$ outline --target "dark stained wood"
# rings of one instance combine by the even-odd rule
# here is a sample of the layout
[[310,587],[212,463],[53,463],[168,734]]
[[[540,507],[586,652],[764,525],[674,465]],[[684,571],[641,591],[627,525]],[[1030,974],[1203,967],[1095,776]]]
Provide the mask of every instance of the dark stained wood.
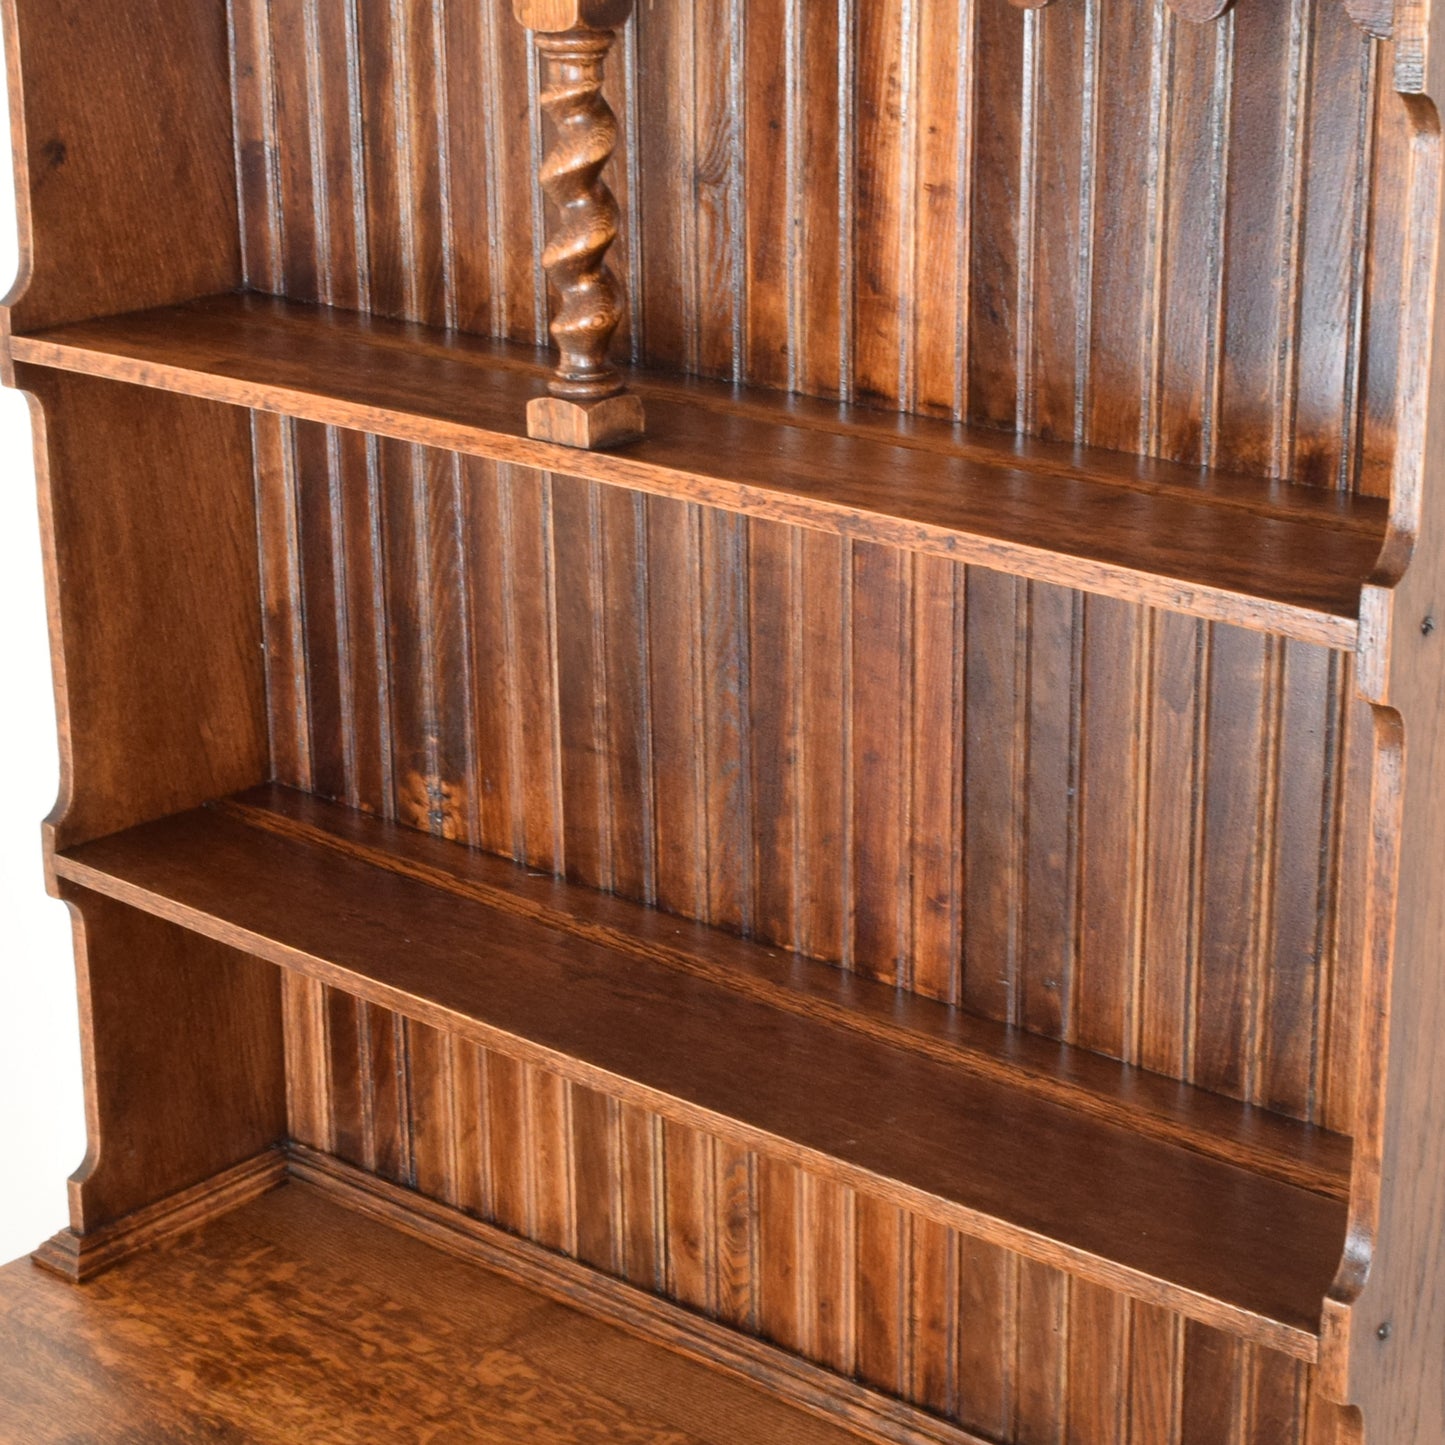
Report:
[[[55,846],[67,846],[265,779],[268,770],[264,663],[257,607],[256,513],[245,416],[173,397],[138,410],[127,388],[22,367],[19,380],[42,408],[45,449],[40,493],[47,570],[54,588],[63,584],[75,607],[51,616],[51,653],[57,684],[62,766],[62,795],[49,825]],[[140,611],[126,603],[139,585],[148,599]],[[174,622],[157,638],[150,624],[159,615]]]
[[1353,643],[1359,591],[1377,562],[1384,512],[1376,505],[1182,472],[1150,474],[1128,459],[1045,450],[1038,477],[1029,451],[920,420],[903,429],[829,409],[691,383],[636,383],[651,412],[650,437],[618,454],[585,458],[521,436],[521,412],[542,384],[539,358],[492,343],[258,298],[213,298],[188,307],[81,325],[12,343],[19,359],[537,467],[904,547],[1340,647]]
[[1343,1210],[1332,1202],[1119,1128],[808,1015],[775,1008],[700,976],[573,936],[313,844],[257,830],[217,810],[204,810],[92,844],[56,860],[64,877],[434,1026],[592,1086],[619,1090],[685,1124],[728,1122],[730,1136],[752,1148],[780,1150],[853,1184],[865,1181],[932,1217],[1307,1358],[1313,1353],[1313,1319],[1343,1240]]
[[73,0],[41,5],[6,0],[3,10],[16,168],[22,273],[4,311],[3,330],[52,325],[235,287],[243,280],[225,13],[221,7],[180,0],[142,0],[141,5]]
[[[70,1184],[70,1227],[77,1239],[72,1251],[80,1275],[90,1271],[92,1240],[103,1256],[110,1247],[111,1227],[182,1189],[198,1186],[283,1140],[286,1135],[280,994],[277,977],[253,958],[95,894],[61,883],[58,890],[72,910],[82,1014],[82,1057],[86,1080],[88,1150]],[[188,1026],[176,1029],[170,1009],[184,1012]]]
[[[118,898],[54,879],[76,909],[91,1151],[49,1263],[85,1276],[272,1182],[283,1136],[292,1168],[375,1217],[629,1316],[644,1337],[703,1355],[878,1439],[1162,1445],[1436,1445],[1445,1434],[1440,1301],[1438,747],[1441,540],[1433,502],[1440,156],[1438,7],[1352,0],[913,3],[897,0],[439,0],[424,6],[277,0],[4,0],[25,273],[4,319],[6,373],[34,396],[66,786],[47,839],[60,867]],[[528,1415],[525,1436],[690,1439],[737,1433],[725,1401],[638,1383],[650,1424],[600,1416],[567,1382],[588,1350],[631,1384],[630,1358],[549,1322],[530,1338],[528,1400],[561,1388],[560,1425]],[[551,323],[576,334],[578,283],[604,302],[580,369],[634,382],[654,435],[598,455],[596,417],[564,418],[548,445],[523,435],[527,404],[547,406]],[[346,1401],[414,1399],[434,1434],[469,1430],[470,1395],[426,1374],[448,1340],[411,1319],[404,1368],[370,1335],[337,1353],[384,1361]],[[547,287],[547,111],[589,144],[559,143],[583,269]],[[573,66],[566,102],[518,17],[539,36],[616,30],[605,72]],[[128,1438],[257,1431],[206,1412],[181,1424],[151,1393]],[[761,1438],[801,1438],[790,1417],[747,1409]],[[158,1309],[195,1319],[196,1270]],[[349,1232],[324,1224],[305,1249],[330,1260]],[[620,295],[594,268],[606,240]]]
[[[711,1445],[737,1441],[838,1445],[859,1438],[853,1431],[781,1402],[741,1376],[747,1366],[716,1370],[579,1311],[338,1204],[308,1185],[290,1184],[177,1242],[166,1243],[78,1291],[21,1262],[0,1271],[0,1387],[7,1433],[37,1445],[83,1438],[101,1445],[137,1440],[179,1442],[205,1436],[282,1444],[300,1439],[441,1438],[458,1431],[486,1445],[609,1441],[640,1445]],[[875,1436],[909,1445],[967,1445],[960,1433],[904,1430]]]
[[1222,1098],[981,1017],[859,980],[845,980],[831,968],[647,908],[398,827],[289,789],[269,787],[225,801],[220,810],[281,836],[322,847],[627,954],[654,960],[804,1017],[813,1017],[1038,1095],[1330,1197],[1345,1198],[1349,1178],[1349,1140],[1258,1109],[1243,1109]]

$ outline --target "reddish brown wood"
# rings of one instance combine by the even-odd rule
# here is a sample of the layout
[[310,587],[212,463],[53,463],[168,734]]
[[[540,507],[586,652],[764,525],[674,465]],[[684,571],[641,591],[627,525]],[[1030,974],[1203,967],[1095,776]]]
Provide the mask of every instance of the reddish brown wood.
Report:
[[[760,1335],[834,1375],[769,1375],[771,1388],[852,1408],[859,1379],[1006,1445],[1065,1439],[1121,1445],[1434,1445],[1441,1435],[1435,1186],[1436,726],[1436,528],[1429,493],[1439,121],[1437,95],[1433,5],[1214,3],[793,5],[770,0],[523,0],[517,16],[562,57],[551,70],[508,7],[5,0],[28,273],[6,324],[37,414],[67,788],[51,837],[68,859],[93,842],[275,777],[310,796],[229,805],[276,909],[247,915],[266,948],[304,926],[314,960],[347,943],[323,913],[446,939],[444,977],[478,953],[476,918],[513,943],[481,970],[510,1009],[528,970],[576,965],[643,1064],[601,1069],[586,1038],[527,1052],[470,993],[458,1016],[380,990],[381,969],[275,975],[202,936],[221,909],[174,924],[86,893],[81,965],[93,1156],[53,1259],[80,1273],[231,1197],[237,1164],[286,1134],[368,1172],[351,1195],[394,1210],[406,1189],[432,1231],[467,1212],[640,1285],[724,1329]],[[521,413],[546,396],[550,309],[575,282],[606,300],[586,372],[628,359],[654,435],[607,457],[590,415],[527,438]],[[559,119],[586,262],[554,299],[545,288],[544,98]],[[1061,1177],[1094,1179],[1108,1139],[1155,1166],[1149,1214],[1105,1177],[1066,1207],[1039,1159],[1007,1168],[1058,1117]],[[751,1019],[823,1056],[757,1066],[790,1100],[738,1073]],[[657,1020],[698,1002],[696,1047],[652,1059],[641,1000]],[[992,1118],[965,1155],[927,1150],[947,1099],[968,1129]],[[330,908],[307,912],[275,865],[299,850]],[[385,819],[338,823],[321,796]],[[215,859],[167,862],[211,883]],[[527,862],[535,880],[456,842]]]
[[[79,1292],[20,1262],[0,1272],[0,1379],[7,1431],[37,1445],[83,1437],[103,1445],[141,1438],[176,1439],[219,1430],[274,1445],[320,1434],[361,1438],[379,1431],[414,1436],[463,1428],[469,1440],[504,1445],[526,1438],[578,1443],[598,1439],[714,1445],[727,1441],[840,1445],[859,1438],[847,1425],[881,1427],[869,1437],[905,1445],[968,1445],[965,1437],[854,1389],[841,1408],[825,1395],[817,1373],[765,1351],[728,1351],[686,1320],[656,1320],[574,1277],[563,1282],[492,1230],[474,1234],[416,1215],[395,1197],[367,1193],[349,1179],[324,1174],[326,1189],[292,1183],[179,1241],[166,1242]],[[785,1384],[812,1408],[783,1405],[754,1380]],[[413,1377],[419,1351],[428,1361],[424,1387]],[[639,1326],[668,1340],[669,1349],[639,1338]]]
[[[184,309],[89,324],[15,342],[15,355],[28,362],[110,377],[588,478],[941,555],[1341,647],[1351,644],[1359,591],[1377,561],[1385,510],[1377,504],[1249,483],[1139,465],[1132,459],[1048,447],[1019,454],[1009,442],[920,420],[902,427],[824,406],[736,393],[704,383],[638,381],[652,414],[650,438],[620,454],[584,457],[520,435],[519,413],[537,388],[538,357],[490,343],[253,298],[218,298]],[[1251,517],[1246,544],[1239,513]]]
[[[68,879],[435,1026],[591,1086],[612,1089],[690,1126],[728,1122],[729,1136],[752,1148],[774,1149],[857,1186],[865,1181],[915,1210],[1039,1258],[1234,1329],[1306,1359],[1313,1355],[1312,1315],[1342,1242],[1342,1210],[1334,1204],[1111,1125],[841,1027],[824,1017],[775,1007],[699,975],[576,937],[317,845],[258,831],[218,810],[202,810],[86,846],[56,861]],[[901,1110],[913,1123],[903,1134],[892,1125]],[[399,948],[396,920],[404,920],[408,944]],[[972,1165],[983,1157],[994,1161],[986,1175]]]

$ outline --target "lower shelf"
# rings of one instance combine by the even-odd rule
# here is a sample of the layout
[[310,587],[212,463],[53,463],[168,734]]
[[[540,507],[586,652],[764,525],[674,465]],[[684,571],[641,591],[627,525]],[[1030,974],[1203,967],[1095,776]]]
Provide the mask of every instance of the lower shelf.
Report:
[[[353,1208],[311,1184],[292,1181],[189,1234],[157,1244],[85,1286],[73,1286],[22,1261],[0,1271],[0,1437],[29,1445],[244,1440],[259,1445],[386,1440],[459,1440],[495,1445],[838,1445],[865,1440],[964,1441],[962,1433],[894,1420],[882,1433],[852,1429],[781,1400],[764,1388],[564,1304],[502,1273],[466,1262],[371,1217],[360,1185]],[[806,1392],[810,1367],[799,1365],[798,1386]]]
[[[1063,1064],[1046,1080],[1024,1036],[1011,1035],[991,1054],[958,1013],[848,980],[843,974],[554,881],[294,794],[265,790],[86,845],[55,860],[61,877],[417,1020],[843,1182],[953,1228],[1309,1362],[1318,1357],[1321,1305],[1343,1253],[1347,1211],[1332,1183],[1343,1141],[1101,1061],[1074,1079]],[[1324,1180],[1303,1188],[1286,1166],[1292,1156],[1302,1177]]]

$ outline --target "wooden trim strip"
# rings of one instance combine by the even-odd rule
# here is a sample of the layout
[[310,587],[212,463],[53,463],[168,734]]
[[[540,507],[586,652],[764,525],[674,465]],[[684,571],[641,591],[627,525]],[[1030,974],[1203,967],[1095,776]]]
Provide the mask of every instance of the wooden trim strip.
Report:
[[77,1284],[90,1280],[164,1239],[198,1228],[283,1184],[287,1176],[287,1157],[278,1145],[197,1184],[82,1236],[70,1228],[59,1232],[31,1255],[36,1264]]
[[642,1290],[314,1150],[293,1143],[288,1153],[291,1176],[358,1212],[623,1329],[767,1389],[789,1403],[890,1445],[988,1445],[983,1439],[920,1410]]

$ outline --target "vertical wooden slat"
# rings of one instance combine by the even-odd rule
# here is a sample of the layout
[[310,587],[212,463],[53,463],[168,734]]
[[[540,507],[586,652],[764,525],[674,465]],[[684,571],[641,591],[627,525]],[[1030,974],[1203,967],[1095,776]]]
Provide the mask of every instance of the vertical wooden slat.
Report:
[[957,1379],[957,1417],[961,1425],[996,1439],[1007,1439],[1012,1429],[1017,1330],[1016,1259],[997,1247],[965,1237],[961,1244]]
[[669,1122],[663,1125],[666,1189],[666,1293],[708,1316],[716,1312],[715,1253],[713,1231],[716,1215],[714,1192],[714,1141],[699,1131]]
[[912,953],[909,931],[907,838],[911,823],[910,758],[912,578],[912,560],[897,550],[857,543],[852,547],[852,796],[852,959],[855,968],[883,981],[908,983],[907,972]]
[[620,1273],[620,1180],[621,1176],[619,1104],[604,1094],[575,1084],[571,1090],[572,1151],[573,1171],[571,1190],[576,1216],[576,1254],[582,1261],[612,1274]]
[[1023,585],[999,574],[972,568],[967,575],[966,692],[965,738],[967,747],[964,807],[964,906],[962,995],[965,1005],[995,1019],[1013,1021],[1017,1007],[1017,909],[1021,895],[1018,800],[1020,739],[1019,653],[1020,609]]

